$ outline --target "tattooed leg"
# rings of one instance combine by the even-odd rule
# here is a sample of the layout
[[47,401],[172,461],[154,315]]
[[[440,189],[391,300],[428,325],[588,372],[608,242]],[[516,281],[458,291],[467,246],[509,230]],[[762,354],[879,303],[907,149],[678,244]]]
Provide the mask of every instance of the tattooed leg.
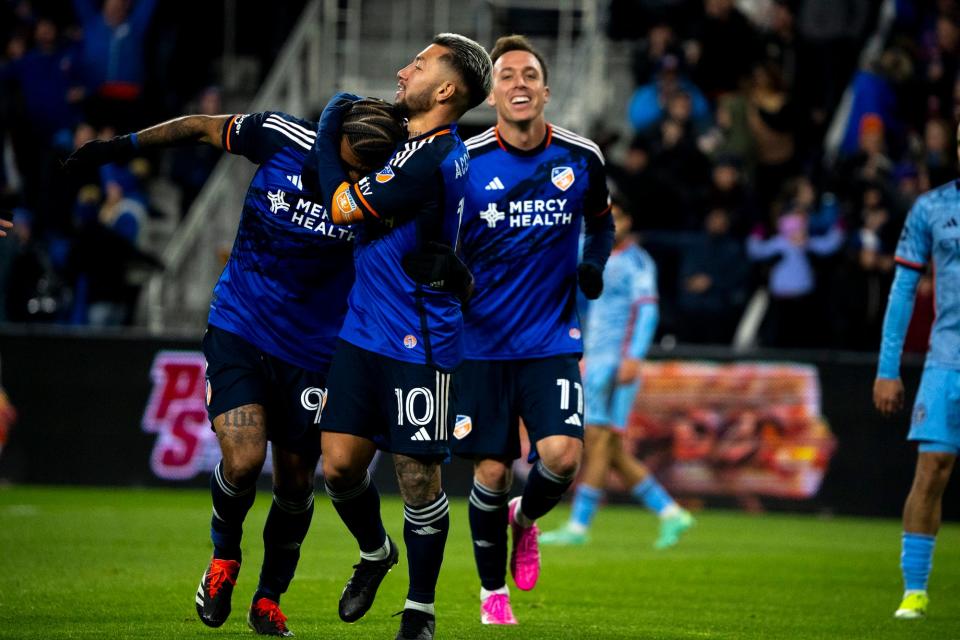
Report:
[[216,417],[213,423],[223,456],[222,469],[225,479],[233,485],[245,487],[255,482],[261,471],[266,457],[267,435],[264,407],[257,404],[249,404],[238,407]]

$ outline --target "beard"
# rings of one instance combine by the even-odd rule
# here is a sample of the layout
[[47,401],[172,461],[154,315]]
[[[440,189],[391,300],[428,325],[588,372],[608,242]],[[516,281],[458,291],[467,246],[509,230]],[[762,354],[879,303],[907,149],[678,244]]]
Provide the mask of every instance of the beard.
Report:
[[419,93],[413,94],[406,89],[402,98],[396,100],[394,105],[400,112],[401,117],[409,118],[423,112],[427,111],[431,108],[432,104],[431,96],[433,92],[433,88],[423,90]]

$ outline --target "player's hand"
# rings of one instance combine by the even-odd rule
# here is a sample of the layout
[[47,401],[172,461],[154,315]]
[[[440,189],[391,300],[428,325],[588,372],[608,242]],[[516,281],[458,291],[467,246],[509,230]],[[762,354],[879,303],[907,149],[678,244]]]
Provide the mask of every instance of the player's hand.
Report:
[[5,237],[9,234],[5,231],[13,227],[13,223],[11,221],[0,218],[0,237]]
[[416,282],[438,290],[453,293],[464,303],[473,293],[474,278],[466,265],[450,247],[442,243],[430,241],[418,250],[405,255],[401,261],[405,273]]
[[893,379],[877,378],[874,383],[873,394],[874,405],[879,412],[885,416],[890,416],[903,408],[904,402],[904,387],[902,382],[899,378]]
[[319,123],[319,128],[322,132],[326,132],[338,135],[344,118],[351,108],[353,104],[361,99],[359,96],[344,92],[339,92],[332,97],[328,102],[323,111]]
[[588,299],[593,300],[598,299],[603,290],[603,277],[602,270],[590,263],[585,262],[579,264],[577,269],[578,283],[581,290]]
[[639,379],[640,371],[642,360],[635,358],[626,358],[621,361],[617,374],[617,384],[629,384],[634,382]]
[[86,168],[97,167],[108,163],[125,161],[131,159],[136,153],[136,148],[130,135],[116,136],[109,140],[93,140],[83,145],[72,153],[63,163],[62,168],[69,174],[74,174]]

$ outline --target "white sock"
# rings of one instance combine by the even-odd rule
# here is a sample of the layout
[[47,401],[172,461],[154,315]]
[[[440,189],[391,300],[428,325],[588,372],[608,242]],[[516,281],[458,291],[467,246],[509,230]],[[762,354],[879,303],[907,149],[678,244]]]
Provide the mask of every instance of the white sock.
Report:
[[674,502],[667,506],[658,514],[660,518],[664,519],[673,517],[680,514],[683,510]]
[[904,598],[906,598],[912,595],[917,594],[926,594],[926,590],[905,590],[903,597]]
[[434,603],[420,603],[407,599],[404,605],[404,610],[411,609],[420,611],[431,615],[435,615]]
[[480,594],[481,601],[485,600],[492,595],[498,594],[505,595],[509,596],[509,591],[506,583],[504,586],[498,589],[492,590],[487,590],[481,587]]
[[383,546],[372,552],[365,552],[361,551],[360,555],[361,559],[369,561],[381,561],[386,559],[389,555],[391,550],[390,540],[388,537]]
[[528,518],[522,511],[522,498],[518,500],[516,509],[514,513],[514,520],[521,528],[528,528],[536,522]]

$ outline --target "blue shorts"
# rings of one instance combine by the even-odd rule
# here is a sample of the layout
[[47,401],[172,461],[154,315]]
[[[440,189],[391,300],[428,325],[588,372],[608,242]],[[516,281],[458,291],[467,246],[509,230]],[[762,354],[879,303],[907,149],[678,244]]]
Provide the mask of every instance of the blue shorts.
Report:
[[454,453],[462,457],[515,459],[520,456],[519,419],[523,419],[531,440],[531,458],[535,457],[536,443],[544,437],[562,435],[583,439],[584,396],[577,356],[566,355],[535,359],[502,361],[480,360],[465,361],[457,372],[455,381],[458,391],[457,420],[451,444]]
[[456,397],[451,384],[451,374],[440,372],[426,365],[401,361],[363,349],[341,339],[338,343],[329,374],[329,403],[324,416],[323,430],[350,434],[372,440],[382,450],[418,458],[443,459],[449,457],[449,433],[453,426],[453,408]]
[[920,452],[951,452],[955,454],[960,450],[960,371],[935,367],[927,367],[923,372],[912,415],[908,440],[920,442]]
[[586,397],[585,425],[608,427],[621,431],[626,429],[628,417],[640,387],[640,381],[624,384],[617,384],[616,379],[620,364],[620,360],[591,360],[587,362],[584,382]]
[[269,441],[293,452],[319,454],[319,426],[327,395],[326,384],[328,372],[305,370],[264,352],[243,338],[210,324],[202,340],[202,349],[206,361],[207,411],[211,423],[218,416],[243,405],[258,404],[264,407]]

